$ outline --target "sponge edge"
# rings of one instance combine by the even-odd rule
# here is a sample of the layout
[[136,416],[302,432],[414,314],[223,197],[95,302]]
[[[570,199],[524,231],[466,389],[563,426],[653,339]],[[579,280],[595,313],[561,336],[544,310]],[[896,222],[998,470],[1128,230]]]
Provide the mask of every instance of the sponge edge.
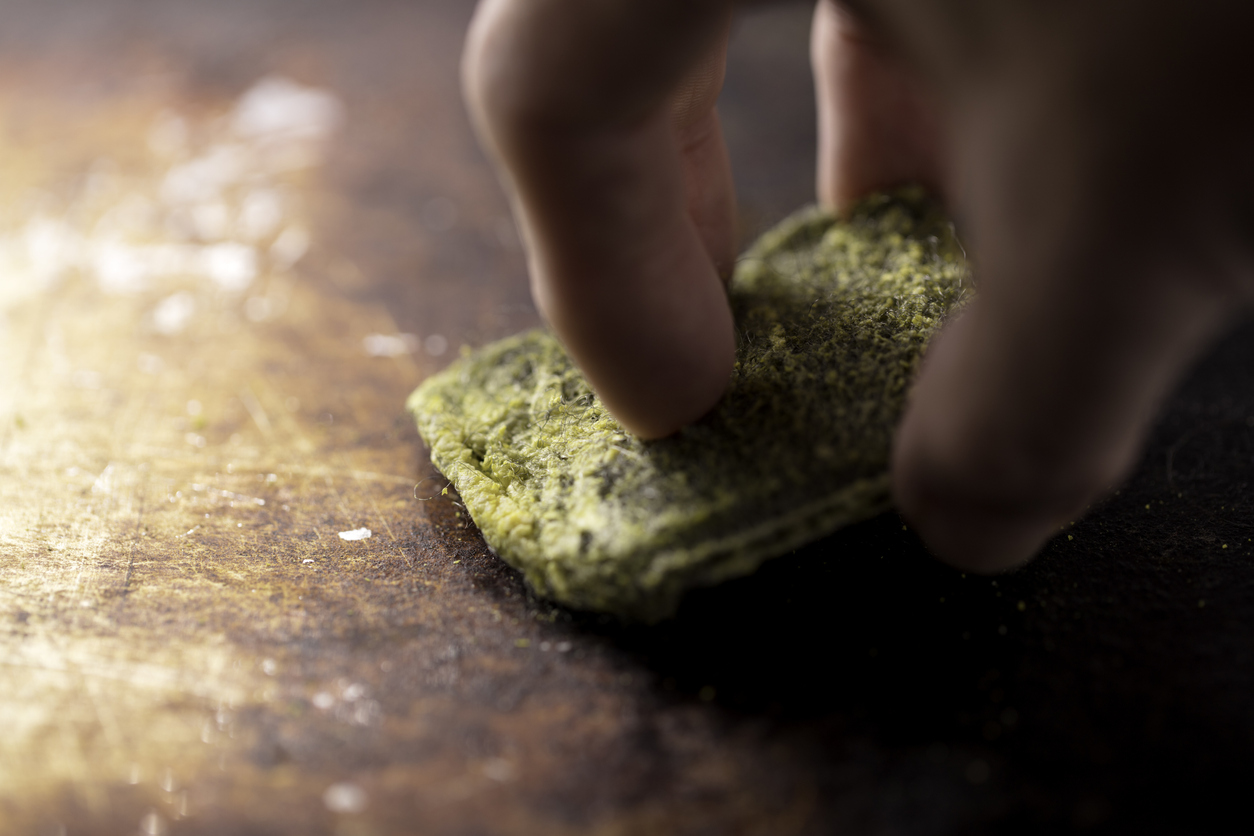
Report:
[[969,273],[948,219],[919,189],[870,197],[841,220],[814,208],[802,210],[767,233],[740,260],[728,290],[738,331],[737,361],[729,391],[710,416],[666,439],[645,442],[624,431],[603,406],[555,337],[541,329],[506,339],[465,356],[418,387],[408,403],[437,468],[453,483],[493,552],[523,573],[537,593],[571,607],[653,623],[674,614],[684,590],[751,573],[763,562],[889,507],[888,466],[892,433],[928,339],[968,294]]

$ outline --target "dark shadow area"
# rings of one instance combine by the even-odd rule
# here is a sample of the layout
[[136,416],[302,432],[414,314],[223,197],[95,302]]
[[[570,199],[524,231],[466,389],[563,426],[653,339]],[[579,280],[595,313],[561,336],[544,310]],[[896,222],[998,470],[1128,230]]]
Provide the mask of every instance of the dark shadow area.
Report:
[[[974,752],[991,765],[990,776],[968,765],[966,777],[973,784],[995,783],[1002,801],[996,814],[968,832],[1028,833],[1078,829],[1096,832],[1237,832],[1248,814],[1241,801],[1246,777],[1254,773],[1251,650],[1254,633],[1254,500],[1249,489],[1254,476],[1254,324],[1235,330],[1197,369],[1171,400],[1132,479],[1115,495],[1053,540],[1034,564],[998,579],[962,574],[936,562],[895,514],[886,514],[769,563],[752,576],[689,595],[676,619],[655,627],[620,626],[585,614],[574,617],[581,628],[599,634],[655,674],[660,688],[680,699],[714,701],[735,717],[757,717],[814,735],[816,742],[866,734],[886,760],[918,751]],[[948,757],[924,760],[923,773],[953,771]],[[838,757],[815,764],[837,783]]]

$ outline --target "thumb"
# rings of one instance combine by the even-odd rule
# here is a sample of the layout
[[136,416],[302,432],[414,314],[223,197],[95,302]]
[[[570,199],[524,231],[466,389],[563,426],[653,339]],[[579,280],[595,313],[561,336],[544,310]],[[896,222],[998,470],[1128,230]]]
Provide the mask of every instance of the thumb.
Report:
[[1058,287],[1047,309],[1032,317],[1016,318],[995,300],[981,299],[940,336],[928,356],[897,436],[893,462],[894,492],[899,507],[939,559],[965,570],[988,573],[1010,569],[1031,559],[1049,537],[1122,480],[1135,459],[1153,416],[1186,364],[1218,331],[1223,318],[1218,310],[1188,297],[1187,288],[1163,289],[1127,308],[1117,304],[1095,304]]
[[1215,275],[1199,275],[1206,260],[1188,240],[1187,221],[1137,192],[1141,171],[1117,183],[1094,172],[1110,164],[1069,147],[1038,124],[1024,133],[999,118],[961,137],[958,163],[972,243],[978,295],[964,313],[941,333],[929,351],[896,437],[892,465],[895,497],[901,511],[940,559],[964,570],[995,573],[1029,561],[1047,539],[1125,476],[1159,407],[1181,374],[1225,325],[1233,299]]

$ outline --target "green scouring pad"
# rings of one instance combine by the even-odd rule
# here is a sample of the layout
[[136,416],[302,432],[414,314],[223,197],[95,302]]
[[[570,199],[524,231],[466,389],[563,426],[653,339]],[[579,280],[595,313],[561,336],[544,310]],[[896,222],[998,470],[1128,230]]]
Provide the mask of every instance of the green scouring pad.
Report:
[[947,217],[919,190],[909,189],[865,200],[843,221],[816,209],[804,209],[766,234],[740,259],[728,290],[738,332],[737,361],[728,393],[709,416],[669,438],[644,442],[620,428],[554,336],[541,329],[506,339],[466,355],[416,389],[408,403],[436,466],[453,484],[494,553],[521,571],[539,594],[574,608],[651,622],[673,614],[684,590],[751,573],[763,562],[889,507],[888,466],[892,433],[927,341],[968,292],[968,269]]

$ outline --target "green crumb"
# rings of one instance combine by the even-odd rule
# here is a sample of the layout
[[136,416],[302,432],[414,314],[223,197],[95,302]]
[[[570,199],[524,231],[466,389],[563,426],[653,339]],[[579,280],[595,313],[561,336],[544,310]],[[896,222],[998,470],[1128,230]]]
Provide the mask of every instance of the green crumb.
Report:
[[555,337],[541,329],[503,340],[470,354],[422,384],[408,402],[437,467],[451,481],[493,552],[521,571],[539,594],[576,608],[654,622],[673,614],[684,590],[752,573],[762,562],[889,507],[889,443],[926,342],[967,293],[968,269],[947,217],[917,189],[868,198],[843,221],[816,209],[803,210],[763,236],[740,260],[728,290],[739,334],[737,360],[728,394],[710,415],[670,438],[645,442],[624,431],[602,405]]

